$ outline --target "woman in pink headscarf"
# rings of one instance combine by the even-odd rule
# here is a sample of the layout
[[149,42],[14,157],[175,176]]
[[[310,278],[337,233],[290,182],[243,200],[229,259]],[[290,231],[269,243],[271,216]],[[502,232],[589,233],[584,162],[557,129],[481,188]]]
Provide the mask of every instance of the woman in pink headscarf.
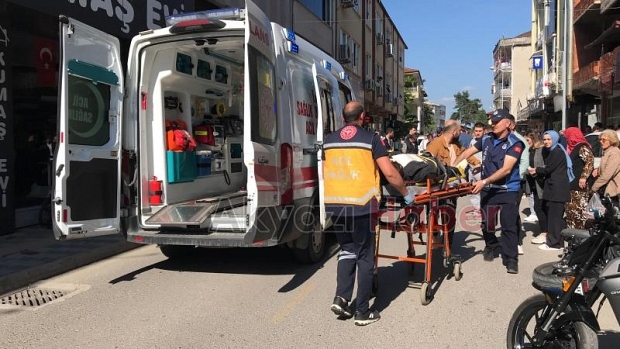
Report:
[[587,181],[593,170],[594,157],[590,146],[580,129],[576,127],[569,127],[563,132],[567,142],[567,151],[573,164],[574,180],[570,182],[570,199],[565,205],[566,218],[567,228],[581,229],[585,229],[585,209],[588,203],[589,197],[589,193]]

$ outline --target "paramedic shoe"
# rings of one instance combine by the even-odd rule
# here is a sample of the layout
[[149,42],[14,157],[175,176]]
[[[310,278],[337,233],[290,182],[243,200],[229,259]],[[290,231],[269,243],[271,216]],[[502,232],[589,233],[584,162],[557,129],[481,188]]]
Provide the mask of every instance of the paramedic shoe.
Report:
[[518,245],[518,253],[519,255],[523,255],[524,253],[523,247],[520,245]]
[[495,249],[491,247],[486,246],[488,247],[485,247],[482,254],[483,254],[483,257],[484,261],[488,261],[491,262],[494,260],[495,256],[494,257]]
[[536,237],[531,240],[531,243],[534,244],[544,244],[546,243],[546,239],[547,233],[541,233]]
[[518,262],[515,260],[509,260],[505,262],[506,266],[507,273],[512,274],[518,274]]
[[523,222],[534,223],[534,222],[538,222],[538,217],[535,215],[530,215],[523,219]]
[[379,312],[375,310],[376,311],[370,311],[370,310],[365,313],[358,312],[360,311],[355,312],[355,317],[354,321],[355,325],[360,326],[364,326],[370,324],[379,320],[381,316]]
[[331,306],[331,308],[332,312],[340,317],[342,317],[348,319],[352,317],[353,317],[353,315],[348,305],[348,302],[341,297],[337,296],[336,296]]

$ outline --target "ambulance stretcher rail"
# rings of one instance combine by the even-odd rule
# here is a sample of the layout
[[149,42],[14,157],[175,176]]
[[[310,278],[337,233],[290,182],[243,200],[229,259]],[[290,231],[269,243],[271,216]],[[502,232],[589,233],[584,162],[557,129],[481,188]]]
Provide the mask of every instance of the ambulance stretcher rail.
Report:
[[[452,274],[457,282],[462,278],[460,257],[452,255],[450,246],[449,227],[445,222],[439,223],[439,218],[441,211],[439,200],[458,197],[470,194],[473,187],[472,183],[466,182],[451,186],[445,181],[439,190],[434,190],[433,182],[428,178],[425,192],[415,196],[412,205],[405,206],[402,197],[387,197],[381,204],[383,214],[388,214],[388,222],[383,222],[380,216],[376,228],[375,271],[373,278],[373,293],[376,294],[378,290],[378,278],[377,274],[379,258],[392,259],[407,262],[409,267],[409,273],[413,274],[414,265],[417,263],[425,265],[424,281],[421,286],[420,297],[422,305],[428,305],[432,299],[433,293],[431,284],[432,278],[432,258],[434,249],[439,247],[444,249],[443,267],[452,267]],[[381,228],[392,231],[392,239],[397,231],[407,233],[407,256],[380,254],[380,236]],[[415,257],[415,245],[426,245],[426,253],[424,257]],[[418,209],[414,209],[416,205],[425,205],[426,217],[426,222],[422,223],[418,215],[422,212]],[[434,242],[434,233],[440,230],[444,232],[442,242]],[[413,241],[413,233],[419,233],[420,241]],[[390,214],[397,219],[389,219]],[[426,234],[426,241],[421,237]]]

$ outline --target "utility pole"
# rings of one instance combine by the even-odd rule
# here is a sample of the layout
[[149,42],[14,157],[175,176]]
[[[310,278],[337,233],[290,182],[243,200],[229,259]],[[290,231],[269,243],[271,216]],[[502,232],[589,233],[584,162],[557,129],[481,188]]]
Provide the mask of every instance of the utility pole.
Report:
[[562,74],[562,99],[563,103],[562,108],[562,130],[566,129],[567,125],[568,93],[568,89],[570,88],[568,75],[573,69],[567,65],[573,59],[569,60],[569,51],[572,51],[572,29],[572,20],[573,0],[564,0],[564,7],[563,22],[564,22],[563,31]]

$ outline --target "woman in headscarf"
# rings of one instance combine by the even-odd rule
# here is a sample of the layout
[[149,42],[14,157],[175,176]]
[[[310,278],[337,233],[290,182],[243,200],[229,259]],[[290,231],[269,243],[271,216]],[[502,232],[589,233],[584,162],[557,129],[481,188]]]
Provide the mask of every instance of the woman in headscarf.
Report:
[[569,127],[563,132],[567,142],[567,150],[573,165],[574,180],[570,184],[570,198],[565,207],[567,228],[580,229],[585,229],[585,209],[588,203],[589,195],[587,181],[593,170],[594,156],[590,146],[580,129],[576,127]]
[[[527,180],[532,193],[533,203],[531,206],[537,218],[540,230],[540,234],[533,239],[531,243],[538,244],[546,243],[547,225],[547,218],[543,208],[543,198],[544,176],[538,176],[534,173],[528,175]],[[533,169],[544,166],[543,151],[544,147],[539,135],[537,132],[531,132],[526,135],[525,139],[530,147],[529,169]]]
[[542,152],[544,162],[544,166],[534,168],[530,168],[530,174],[544,177],[543,196],[543,209],[548,220],[547,227],[546,241],[538,247],[542,250],[560,250],[563,246],[563,242],[560,235],[562,229],[566,227],[564,216],[565,203],[570,200],[570,194],[568,190],[569,184],[574,178],[572,171],[572,163],[566,151],[562,145],[558,143],[560,137],[556,131],[551,130],[544,132],[543,139],[544,148]]
[[598,176],[591,188],[593,192],[599,192],[599,194],[604,195],[609,194],[609,195],[616,206],[618,206],[618,194],[620,194],[620,149],[618,148],[619,140],[616,131],[612,130],[605,130],[599,135],[599,139],[603,153],[598,171]]

